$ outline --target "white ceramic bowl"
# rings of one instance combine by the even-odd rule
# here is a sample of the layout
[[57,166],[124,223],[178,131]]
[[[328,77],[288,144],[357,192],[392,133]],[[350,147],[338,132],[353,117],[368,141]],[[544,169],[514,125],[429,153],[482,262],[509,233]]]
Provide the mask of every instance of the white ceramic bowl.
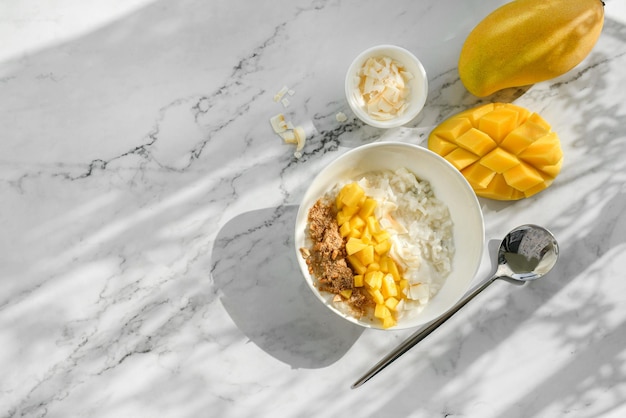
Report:
[[[403,48],[391,45],[380,45],[369,48],[357,56],[351,64],[347,72],[345,80],[345,90],[346,98],[350,107],[357,117],[369,125],[380,128],[391,128],[401,126],[413,120],[423,108],[428,94],[428,84],[426,72],[422,64],[415,55]],[[409,105],[404,113],[390,120],[376,120],[366,110],[363,99],[358,87],[359,79],[358,73],[366,61],[372,57],[385,57],[389,57],[401,64],[413,75],[413,79],[409,81],[410,90]]]
[[315,285],[314,278],[309,274],[307,265],[299,250],[306,245],[307,218],[309,210],[317,200],[331,190],[337,183],[349,180],[358,180],[364,173],[380,170],[394,170],[404,167],[421,179],[429,181],[436,197],[447,205],[453,222],[453,237],[455,249],[451,272],[443,286],[420,313],[410,318],[401,318],[391,330],[415,327],[435,319],[450,309],[465,294],[479,267],[484,247],[484,223],[481,209],[476,195],[461,173],[443,158],[427,149],[416,145],[398,142],[378,142],[362,146],[349,151],[325,167],[313,180],[304,196],[298,211],[295,226],[295,247],[300,268],[309,286],[320,301],[340,316],[352,322],[368,328],[382,328],[379,322],[366,319],[359,319],[342,312],[333,305],[332,300],[333,295],[328,292],[320,292]]

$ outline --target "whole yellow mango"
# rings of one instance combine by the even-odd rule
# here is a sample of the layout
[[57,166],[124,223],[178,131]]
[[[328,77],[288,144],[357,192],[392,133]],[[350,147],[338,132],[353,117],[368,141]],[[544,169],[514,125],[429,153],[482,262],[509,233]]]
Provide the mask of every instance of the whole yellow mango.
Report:
[[604,22],[604,3],[600,0],[515,0],[498,8],[481,21],[470,33],[466,39],[460,54],[458,65],[460,79],[469,92],[479,97],[483,97],[505,88],[524,86],[551,79],[566,73],[581,62],[589,53],[599,38]]

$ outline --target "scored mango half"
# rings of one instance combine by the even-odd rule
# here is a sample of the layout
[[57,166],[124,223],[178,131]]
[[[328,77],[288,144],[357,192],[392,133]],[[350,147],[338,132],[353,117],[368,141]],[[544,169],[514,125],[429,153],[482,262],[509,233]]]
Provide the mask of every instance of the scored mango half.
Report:
[[551,130],[551,126],[539,115],[519,106],[507,103],[489,103],[459,113],[442,122],[429,135],[428,148],[446,159],[460,171],[468,181],[478,196],[499,200],[516,200],[529,197],[547,188],[559,173],[562,165],[563,155],[558,135]]

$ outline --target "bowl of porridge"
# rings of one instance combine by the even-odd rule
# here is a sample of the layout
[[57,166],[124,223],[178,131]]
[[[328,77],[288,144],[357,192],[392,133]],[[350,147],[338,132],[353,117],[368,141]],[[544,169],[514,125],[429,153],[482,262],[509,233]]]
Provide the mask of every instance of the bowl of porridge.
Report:
[[333,312],[347,320],[365,327],[381,329],[401,329],[415,327],[434,320],[452,307],[465,294],[479,267],[484,247],[484,223],[479,203],[474,192],[460,172],[444,159],[425,148],[411,144],[393,141],[372,143],[350,150],[326,166],[314,179],[305,193],[297,214],[295,229],[295,244],[299,266],[308,285],[316,297]]

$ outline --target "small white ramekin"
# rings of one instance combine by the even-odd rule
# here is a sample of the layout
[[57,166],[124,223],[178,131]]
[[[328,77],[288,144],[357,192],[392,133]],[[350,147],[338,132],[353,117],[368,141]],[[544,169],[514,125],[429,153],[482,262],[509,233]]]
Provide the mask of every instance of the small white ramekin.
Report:
[[[422,64],[416,56],[404,48],[392,45],[380,45],[369,48],[357,56],[351,64],[345,77],[345,90],[346,98],[350,107],[357,117],[367,124],[379,128],[393,128],[406,124],[415,118],[424,107],[428,93],[428,84],[426,72]],[[379,120],[372,117],[366,110],[358,85],[360,80],[359,71],[367,60],[372,57],[385,57],[389,57],[404,66],[414,77],[408,82],[410,87],[409,106],[402,114],[389,120]]]

